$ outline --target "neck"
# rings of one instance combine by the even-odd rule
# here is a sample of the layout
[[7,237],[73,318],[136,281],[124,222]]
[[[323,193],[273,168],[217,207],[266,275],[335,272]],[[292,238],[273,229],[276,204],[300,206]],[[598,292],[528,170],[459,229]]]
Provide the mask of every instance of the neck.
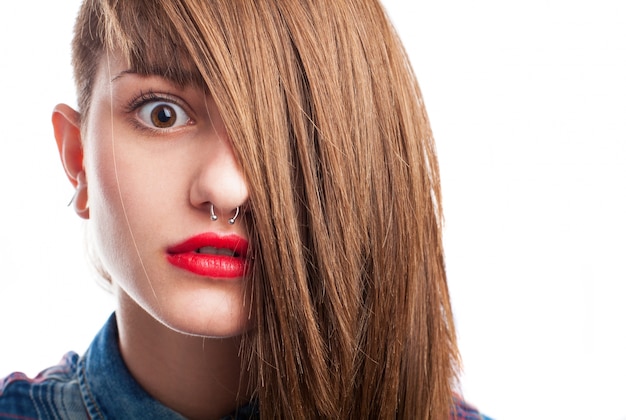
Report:
[[121,354],[129,370],[137,382],[151,395],[163,404],[190,419],[206,419],[219,418],[231,413],[238,407],[249,401],[249,393],[247,377],[242,374],[240,352],[241,337],[222,339],[216,339],[186,335],[175,331],[165,326],[147,313],[122,291],[118,289],[117,294],[119,306],[116,312],[119,332]]

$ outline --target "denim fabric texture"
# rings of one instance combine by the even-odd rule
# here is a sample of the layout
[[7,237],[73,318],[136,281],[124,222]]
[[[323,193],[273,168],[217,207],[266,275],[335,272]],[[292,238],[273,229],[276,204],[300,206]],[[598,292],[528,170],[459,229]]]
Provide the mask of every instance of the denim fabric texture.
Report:
[[[95,338],[82,358],[72,352],[66,354],[59,365],[46,369],[32,379],[21,373],[14,373],[0,380],[0,419],[27,420],[69,419],[73,420],[106,419],[148,419],[181,420],[183,416],[158,402],[142,389],[131,375],[122,359],[118,345],[118,331],[114,313]],[[449,417],[453,420],[490,420],[458,397]],[[223,418],[233,420],[258,419],[259,415],[255,404],[251,403],[242,407],[232,414]]]
[[[17,419],[21,420],[40,419],[68,419],[77,420],[100,419],[148,419],[181,420],[183,416],[163,405],[157,401],[141,388],[128,371],[121,357],[118,346],[118,332],[114,313],[95,338],[82,358],[72,352],[65,355],[59,365],[46,369],[32,380],[19,372],[0,380],[0,419]],[[247,405],[225,419],[249,419],[258,417],[254,405]]]

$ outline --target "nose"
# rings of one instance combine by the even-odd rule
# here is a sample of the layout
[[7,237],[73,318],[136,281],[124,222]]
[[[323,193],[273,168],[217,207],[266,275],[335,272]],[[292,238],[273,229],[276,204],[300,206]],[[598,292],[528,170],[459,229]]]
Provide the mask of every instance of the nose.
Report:
[[215,220],[227,221],[232,219],[248,201],[248,188],[239,164],[235,156],[229,141],[223,138],[211,143],[208,152],[197,157],[197,169],[190,193],[190,201],[193,206],[206,212]]

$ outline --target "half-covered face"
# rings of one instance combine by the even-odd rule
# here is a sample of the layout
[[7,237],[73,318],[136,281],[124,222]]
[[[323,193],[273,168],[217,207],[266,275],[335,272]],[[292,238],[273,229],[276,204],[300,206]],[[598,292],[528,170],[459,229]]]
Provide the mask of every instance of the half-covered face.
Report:
[[246,274],[248,270],[248,239],[245,214],[248,190],[223,122],[211,94],[195,85],[181,86],[159,75],[144,75],[133,72],[118,53],[104,54],[97,72],[88,116],[82,127],[84,162],[89,203],[90,227],[96,250],[118,293],[122,293],[157,320],[177,331],[197,335],[222,337],[240,334],[247,327],[250,310],[250,291]]

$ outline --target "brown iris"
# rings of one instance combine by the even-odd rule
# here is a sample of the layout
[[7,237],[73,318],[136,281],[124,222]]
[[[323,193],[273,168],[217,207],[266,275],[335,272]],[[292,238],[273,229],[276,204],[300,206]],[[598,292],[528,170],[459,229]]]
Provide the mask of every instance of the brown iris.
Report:
[[151,120],[155,127],[162,128],[168,128],[173,127],[177,119],[175,110],[170,106],[166,104],[160,104],[153,109],[150,115]]

